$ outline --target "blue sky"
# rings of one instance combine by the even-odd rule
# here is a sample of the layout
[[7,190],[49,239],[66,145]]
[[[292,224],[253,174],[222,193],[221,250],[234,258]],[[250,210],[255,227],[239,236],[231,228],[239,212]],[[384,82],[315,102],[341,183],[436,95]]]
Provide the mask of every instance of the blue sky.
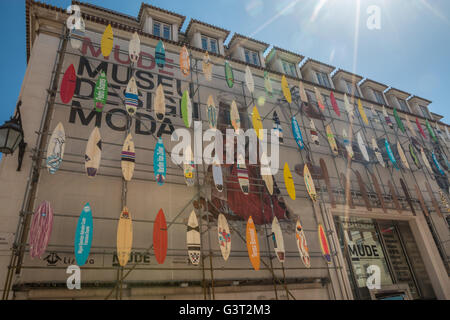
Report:
[[[431,111],[445,116],[444,122],[448,123],[450,118],[449,102],[450,84],[450,1],[446,0],[280,0],[274,1],[264,0],[154,0],[147,3],[185,15],[187,19],[182,29],[184,31],[191,17],[232,31],[227,41],[231,38],[234,31],[352,72],[432,101]],[[0,90],[3,102],[0,111],[1,124],[13,114],[26,66],[25,31],[25,0],[16,0],[12,1],[0,0],[0,25],[5,44],[0,52],[2,76],[0,80]],[[126,0],[93,0],[88,2],[137,17],[142,1]],[[369,5],[377,5],[381,10],[381,30],[370,30],[365,26],[369,16],[366,12]],[[47,3],[66,8],[71,2],[64,0],[43,1]],[[359,15],[356,15],[359,1]],[[359,37],[355,40],[356,30]]]

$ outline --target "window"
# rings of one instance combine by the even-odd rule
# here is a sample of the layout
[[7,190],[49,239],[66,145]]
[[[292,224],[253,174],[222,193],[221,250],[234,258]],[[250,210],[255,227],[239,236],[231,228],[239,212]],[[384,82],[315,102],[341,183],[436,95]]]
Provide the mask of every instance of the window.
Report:
[[374,95],[377,102],[382,105],[386,105],[382,92],[375,90],[373,90]]
[[214,53],[218,53],[218,49],[217,40],[213,38],[211,38],[207,36],[202,35],[202,46],[203,50],[206,50]]
[[423,106],[419,105],[419,108],[422,114],[425,118],[430,118],[429,111],[428,113],[428,108]]
[[357,97],[360,97],[359,93],[355,84],[354,86],[351,82],[344,80],[347,86],[347,90],[350,95],[353,95]]
[[[153,24],[153,33],[155,36],[162,37],[165,39],[171,40],[171,25],[166,24],[156,21]],[[162,30],[162,35],[161,33]]]
[[397,98],[398,102],[399,102],[400,108],[402,111],[409,112],[409,109],[408,108],[405,100]]
[[247,63],[252,64],[259,66],[260,66],[259,55],[257,52],[249,50],[250,49],[244,49],[245,57]]
[[297,74],[295,65],[292,63],[282,60],[282,63],[285,74],[295,77],[297,77]]
[[321,85],[329,88],[331,87],[329,81],[327,74],[324,74],[326,73],[316,71],[316,74],[318,82]]

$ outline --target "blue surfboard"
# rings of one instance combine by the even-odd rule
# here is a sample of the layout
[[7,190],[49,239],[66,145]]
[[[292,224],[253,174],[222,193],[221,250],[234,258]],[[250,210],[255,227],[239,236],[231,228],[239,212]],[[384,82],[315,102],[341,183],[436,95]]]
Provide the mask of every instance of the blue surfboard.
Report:
[[300,150],[304,149],[304,144],[300,128],[299,127],[298,123],[295,117],[293,116],[291,120],[291,123],[293,135]]
[[155,56],[156,64],[159,66],[157,67],[163,68],[165,65],[165,49],[162,40],[160,40],[157,45],[155,51]]
[[388,141],[389,140],[385,139],[385,145],[387,152],[389,158],[392,163],[397,170],[399,170],[399,168],[397,164],[396,160],[394,156]]
[[79,217],[76,230],[74,244],[75,256],[76,262],[80,267],[84,265],[88,258],[91,247],[93,230],[93,225],[92,212],[89,203],[86,203]]
[[162,186],[163,185],[166,178],[166,153],[164,147],[163,142],[161,138],[159,138],[157,143],[155,147],[153,162],[155,176],[156,182],[157,180],[158,185]]
[[432,158],[438,170],[441,174],[441,175],[445,176],[445,174],[441,166],[438,161],[434,152],[432,152]]

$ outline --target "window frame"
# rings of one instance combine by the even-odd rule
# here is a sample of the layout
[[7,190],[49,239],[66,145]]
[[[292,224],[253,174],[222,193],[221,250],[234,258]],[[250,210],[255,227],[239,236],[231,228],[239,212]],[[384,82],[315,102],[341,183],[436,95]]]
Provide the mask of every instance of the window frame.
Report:
[[428,107],[423,106],[419,104],[418,105],[419,109],[421,113],[423,116],[424,117],[428,119],[432,119],[431,115],[429,111]]
[[[320,85],[329,88],[331,88],[331,86],[329,78],[327,74],[323,72],[316,70],[314,70],[314,71],[316,75],[317,80],[319,84]],[[325,84],[321,83],[325,80],[323,79],[326,79]]]
[[347,87],[348,94],[355,96],[359,98],[360,98],[360,95],[356,84],[356,82],[354,86],[353,83],[349,81],[344,79],[345,82]]
[[[260,62],[259,52],[255,51],[252,50],[247,48],[243,48],[244,52],[245,61],[246,63],[258,66],[261,66],[261,60]],[[255,56],[256,54],[257,62],[258,63],[255,63]],[[248,59],[246,58],[248,57]],[[248,56],[247,55],[248,53]]]
[[[397,99],[397,100],[401,110],[405,112],[409,112],[409,110],[406,100],[398,98]],[[403,105],[402,106],[402,101],[405,104]]]
[[[204,34],[201,34],[202,49],[212,53],[219,54],[219,50],[218,39],[208,36]],[[216,50],[214,52],[212,49],[211,42],[214,41],[216,46]],[[203,46],[203,40],[205,40],[206,38],[207,48],[206,50]]]
[[[374,89],[372,89],[373,93],[374,93],[375,99],[377,102],[378,103],[382,105],[386,105],[386,101],[382,92]],[[382,100],[381,102],[379,99],[380,97]]]
[[[283,67],[283,70],[286,75],[290,75],[290,76],[298,78],[297,70],[295,64],[282,59],[280,59]],[[295,72],[292,72],[293,71]]]
[[[171,40],[173,39],[172,25],[167,23],[162,22],[157,20],[153,20],[153,31],[152,29],[153,35],[154,35],[164,39]],[[167,27],[168,27],[169,33],[169,38],[166,38],[164,35],[164,28]],[[155,31],[155,25],[159,25],[159,34],[156,34]]]

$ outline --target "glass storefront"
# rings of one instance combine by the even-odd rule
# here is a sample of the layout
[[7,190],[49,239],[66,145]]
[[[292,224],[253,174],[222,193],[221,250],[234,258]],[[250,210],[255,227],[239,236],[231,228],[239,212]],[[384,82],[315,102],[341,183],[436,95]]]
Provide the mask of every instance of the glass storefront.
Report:
[[341,249],[347,263],[348,276],[356,299],[370,299],[371,295],[367,286],[367,279],[372,272],[368,271],[369,266],[377,266],[380,271],[380,280],[381,288],[398,284],[407,284],[413,299],[435,299],[434,293],[423,262],[408,223],[401,221],[378,220],[363,218],[335,216],[335,222]]

